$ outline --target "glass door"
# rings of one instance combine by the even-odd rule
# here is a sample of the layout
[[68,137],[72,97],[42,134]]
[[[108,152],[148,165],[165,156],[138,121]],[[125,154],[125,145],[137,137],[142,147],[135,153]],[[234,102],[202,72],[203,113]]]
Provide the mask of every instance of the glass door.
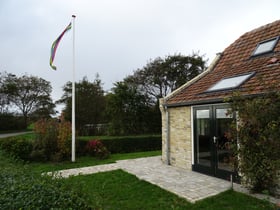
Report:
[[213,107],[214,117],[214,140],[215,148],[214,152],[215,158],[215,176],[222,178],[229,179],[234,170],[233,166],[232,149],[232,139],[230,133],[230,127],[233,119],[233,115],[230,112],[229,108],[227,108],[223,106],[215,106]]
[[211,118],[212,113],[209,107],[200,107],[194,109],[194,135],[195,143],[194,141],[195,151],[195,156],[194,154],[195,159],[194,170],[202,172],[206,174],[213,175],[214,171],[213,170],[213,157],[214,157],[212,153],[213,148],[212,135],[212,116]]
[[194,156],[195,160],[194,161],[193,170],[214,176],[226,179],[230,179],[230,175],[233,173],[232,160],[232,155],[231,148],[232,140],[230,137],[230,126],[232,122],[233,116],[229,112],[229,108],[224,105],[213,105],[211,106],[206,106],[196,107],[192,110],[194,110]]

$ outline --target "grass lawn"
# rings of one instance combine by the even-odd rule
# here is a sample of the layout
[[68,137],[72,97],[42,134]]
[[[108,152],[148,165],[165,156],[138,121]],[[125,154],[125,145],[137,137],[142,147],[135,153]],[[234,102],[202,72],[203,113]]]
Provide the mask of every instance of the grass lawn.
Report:
[[89,203],[93,208],[102,209],[158,209],[162,210],[177,209],[197,209],[230,210],[241,209],[248,210],[252,209],[265,210],[274,209],[273,206],[266,201],[262,201],[240,193],[230,190],[213,197],[205,199],[194,204],[192,204],[181,198],[173,194],[147,182],[139,179],[135,176],[121,170],[114,170],[116,171],[98,173],[98,174],[71,177],[65,181],[74,188],[81,191],[86,194]]
[[[169,209],[216,209],[220,210],[225,209],[244,209],[248,210],[253,209],[264,209],[268,210],[276,209],[269,202],[256,199],[246,195],[232,191],[228,191],[213,197],[201,201],[194,204],[192,204],[177,196],[145,181],[140,180],[135,176],[121,170],[113,171],[81,176],[71,177],[67,179],[60,180],[62,189],[71,189],[79,195],[94,209]],[[112,162],[116,160],[154,155],[160,155],[159,151],[155,152],[112,155],[110,159],[100,161],[92,159],[77,159],[77,163],[51,164],[39,164],[31,163],[24,165],[20,162],[15,162],[0,153],[0,166],[1,164],[0,180],[7,170],[12,170],[21,172],[24,168],[25,173],[30,173],[32,178],[32,176],[40,178],[39,172],[45,171],[50,169],[54,170],[66,168],[80,167],[90,165],[103,164],[107,161]],[[25,193],[27,189],[20,187],[24,182],[20,174],[14,178],[19,179],[13,183],[19,183],[19,186],[15,185],[13,188],[18,189],[17,193],[26,196],[32,196],[32,192],[30,195]],[[25,191],[21,193],[18,192],[20,189]],[[2,205],[0,201],[0,210]],[[17,197],[13,199],[21,199]]]
[[35,171],[40,173],[44,172],[48,172],[66,169],[73,168],[77,168],[90,166],[99,165],[103,164],[114,163],[118,160],[133,159],[135,158],[148,157],[161,155],[161,151],[150,151],[148,152],[127,153],[119,154],[111,154],[109,158],[107,159],[101,160],[91,157],[87,156],[79,157],[76,158],[76,162],[66,161],[59,163],[51,163],[53,162],[45,163],[31,163],[29,164],[32,168]]
[[25,129],[21,130],[12,130],[0,131],[0,134],[8,134],[12,133],[27,132],[32,132],[32,130],[28,129]]

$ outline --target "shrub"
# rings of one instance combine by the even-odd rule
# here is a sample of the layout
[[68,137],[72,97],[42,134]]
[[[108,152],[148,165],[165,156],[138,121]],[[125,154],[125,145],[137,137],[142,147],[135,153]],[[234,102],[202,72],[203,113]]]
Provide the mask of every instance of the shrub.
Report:
[[237,156],[240,163],[238,166],[243,177],[243,181],[252,191],[261,192],[265,190],[273,194],[275,191],[279,177],[277,175],[280,169],[280,161],[279,157],[280,139],[280,94],[278,93],[273,92],[254,98],[246,98],[238,96],[235,97],[232,104],[233,109],[238,111],[240,121],[238,131],[236,132],[238,140],[237,151]]
[[109,152],[107,149],[100,140],[92,140],[88,142],[86,147],[86,151],[87,151],[89,155],[96,157],[100,159],[104,159],[108,158],[110,153]]
[[60,155],[63,159],[66,158],[70,157],[71,153],[71,123],[66,121],[65,121],[58,124],[58,134],[57,138],[58,150]]
[[26,129],[24,122],[24,121],[23,117],[19,116],[15,116],[11,113],[0,113],[0,131],[17,130],[21,130]]
[[131,136],[132,137],[121,137],[102,140],[103,143],[108,149],[112,153],[122,153],[139,152],[150,151],[161,150],[161,136],[139,136],[135,137]]
[[36,135],[36,139],[34,144],[34,148],[31,156],[33,159],[46,160],[60,161],[70,157],[71,153],[71,123],[65,121],[60,123],[55,120],[51,119],[43,119],[35,123],[34,127],[34,131]]
[[[109,137],[103,140],[103,139],[100,140],[103,144],[112,154],[117,153],[122,153],[139,152],[150,151],[161,150],[161,136],[159,135],[155,135],[151,136],[137,136],[117,137]],[[78,145],[78,150],[77,148],[78,153],[82,155],[85,153],[83,149],[87,144],[87,140],[77,139]]]
[[0,141],[0,148],[4,151],[10,155],[16,157],[14,158],[19,158],[23,160],[28,160],[30,159],[30,155],[32,151],[32,142],[28,140],[21,137],[9,137],[11,138],[7,138]]
[[[54,179],[51,177],[43,176],[39,176],[31,171],[27,166],[23,167],[21,164],[2,162],[0,160],[1,164],[0,179],[1,184],[0,187],[0,208],[3,209],[90,209],[86,202],[82,197],[81,192],[74,192],[70,186],[66,185],[63,179]],[[0,158],[3,158],[0,153]]]

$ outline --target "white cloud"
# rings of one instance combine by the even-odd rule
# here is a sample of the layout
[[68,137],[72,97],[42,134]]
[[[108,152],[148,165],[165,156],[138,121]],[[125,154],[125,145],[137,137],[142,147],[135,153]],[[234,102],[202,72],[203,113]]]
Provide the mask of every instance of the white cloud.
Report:
[[174,1],[166,0],[78,0],[0,0],[0,32],[1,36],[0,43],[0,70],[17,74],[28,73],[41,77],[52,83],[53,87],[53,97],[58,100],[62,94],[62,86],[72,79],[72,32],[67,33],[60,44],[55,61],[59,71],[52,71],[49,66],[49,56],[51,44],[71,20],[71,15],[76,14],[76,67],[77,81],[86,75],[90,79],[94,79],[95,74],[99,73],[105,89],[110,89],[117,80],[121,80],[135,70],[145,65],[149,59],[175,53],[190,54],[194,51],[198,51],[213,60],[215,53],[220,52],[245,32],[278,19],[280,2],[276,0],[240,0],[234,1],[214,0],[210,1],[204,0],[178,0]]

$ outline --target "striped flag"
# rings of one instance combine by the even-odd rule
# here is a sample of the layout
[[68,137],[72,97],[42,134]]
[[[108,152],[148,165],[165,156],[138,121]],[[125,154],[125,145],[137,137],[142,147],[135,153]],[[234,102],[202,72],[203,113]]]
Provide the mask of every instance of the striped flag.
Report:
[[50,65],[53,70],[56,70],[56,66],[53,65],[53,63],[55,56],[57,48],[61,40],[65,33],[71,29],[72,27],[72,23],[70,22],[68,26],[65,29],[60,35],[53,43],[51,49],[50,61]]

